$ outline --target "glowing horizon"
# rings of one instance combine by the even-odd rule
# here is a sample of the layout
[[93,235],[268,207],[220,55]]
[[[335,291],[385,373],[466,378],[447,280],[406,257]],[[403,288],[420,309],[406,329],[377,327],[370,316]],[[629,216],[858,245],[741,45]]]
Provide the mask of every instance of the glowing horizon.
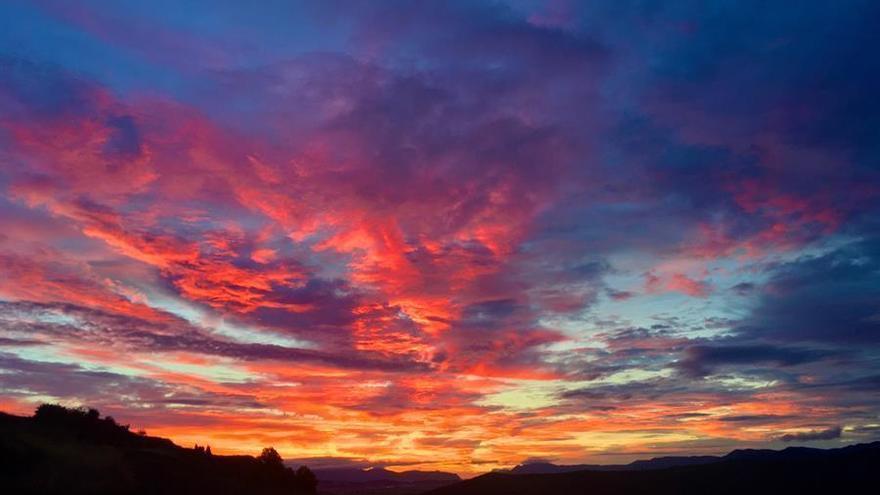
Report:
[[467,476],[539,458],[561,463],[618,463],[661,455],[722,453],[739,447],[831,446],[875,439],[880,431],[880,287],[878,105],[877,6],[855,0],[833,9],[817,1],[794,8],[754,3],[583,2],[515,0],[492,2],[283,2],[247,7],[238,2],[46,2],[6,1],[0,12],[0,411],[30,413],[41,402],[84,405],[185,446],[210,444],[215,453],[255,453],[271,445],[285,458],[324,464],[452,471]]

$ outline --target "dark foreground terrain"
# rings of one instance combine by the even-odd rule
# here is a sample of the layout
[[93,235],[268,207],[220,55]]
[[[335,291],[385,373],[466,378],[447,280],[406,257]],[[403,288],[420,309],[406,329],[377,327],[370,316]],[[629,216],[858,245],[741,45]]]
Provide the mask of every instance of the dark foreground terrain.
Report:
[[316,480],[307,468],[293,470],[284,466],[281,458],[273,449],[266,449],[260,457],[211,455],[210,450],[203,448],[190,449],[177,446],[169,440],[130,432],[127,427],[116,424],[112,418],[101,418],[96,410],[67,409],[59,406],[43,405],[33,417],[21,417],[0,413],[0,494],[164,494],[258,495],[281,494],[290,495],[315,493]]
[[761,450],[737,450],[712,462],[657,469],[646,469],[606,471],[590,470],[544,474],[492,473],[427,492],[431,495],[557,495],[579,494],[602,495],[730,494],[745,495],[770,494],[778,495],[875,493],[880,482],[880,442],[828,450],[801,448],[789,448],[781,451]]

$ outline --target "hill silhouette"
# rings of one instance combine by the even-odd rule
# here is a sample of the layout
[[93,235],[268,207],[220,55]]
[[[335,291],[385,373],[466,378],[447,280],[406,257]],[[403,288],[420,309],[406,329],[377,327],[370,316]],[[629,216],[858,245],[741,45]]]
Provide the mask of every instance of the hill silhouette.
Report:
[[508,472],[514,474],[542,474],[563,473],[590,470],[595,471],[626,471],[662,469],[672,467],[700,465],[720,461],[723,457],[718,456],[666,456],[643,460],[637,460],[628,464],[618,465],[598,465],[589,464],[567,465],[558,465],[547,462],[530,462],[517,465]]
[[457,474],[439,471],[409,471],[397,472],[379,467],[367,469],[349,467],[345,468],[337,468],[315,469],[314,473],[320,482],[321,493],[331,493],[335,495],[370,495],[374,494],[391,495],[405,495],[422,493],[428,490],[458,482],[462,480]]
[[875,485],[880,464],[880,442],[875,442],[828,450],[792,447],[780,451],[766,450],[737,450],[711,461],[704,458],[673,458],[681,461],[685,459],[701,459],[695,464],[645,469],[644,464],[637,464],[633,469],[585,470],[544,474],[522,474],[495,472],[430,491],[425,495],[535,495],[570,494],[611,495],[647,494],[656,495],[679,494],[775,494],[862,493],[869,487]]
[[166,439],[131,432],[127,426],[119,425],[110,417],[103,417],[94,409],[71,409],[55,405],[41,405],[31,418],[0,413],[0,485],[4,493],[27,494],[142,494],[291,495],[315,493],[317,481],[306,466],[295,470],[284,466],[281,456],[271,448],[265,449],[259,457],[211,455],[210,447],[183,448]]

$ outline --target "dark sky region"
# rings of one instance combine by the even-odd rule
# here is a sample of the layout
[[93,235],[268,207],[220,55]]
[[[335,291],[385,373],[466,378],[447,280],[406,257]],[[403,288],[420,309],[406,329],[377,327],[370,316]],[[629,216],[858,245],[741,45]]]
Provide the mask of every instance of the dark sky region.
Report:
[[656,455],[718,453],[737,447],[830,446],[876,439],[880,430],[880,44],[880,3],[873,1],[314,1],[6,1],[0,11],[0,410],[29,413],[40,402],[86,405],[184,445],[209,443],[216,453],[254,453],[271,444],[286,458],[312,458],[312,465],[350,463],[474,473],[539,458],[562,463],[619,462]]

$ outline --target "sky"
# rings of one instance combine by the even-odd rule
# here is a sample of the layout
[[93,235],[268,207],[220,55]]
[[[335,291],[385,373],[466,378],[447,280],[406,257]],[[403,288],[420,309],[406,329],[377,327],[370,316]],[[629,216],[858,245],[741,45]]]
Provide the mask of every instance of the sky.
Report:
[[465,476],[539,459],[560,463],[617,463],[660,455],[721,453],[739,447],[834,446],[880,439],[880,30],[880,4],[874,1],[483,1],[6,1],[0,3],[0,410],[26,414],[43,402],[94,407],[120,421],[187,446],[210,443],[214,452],[256,454],[266,445],[314,467],[347,465],[454,471]]

